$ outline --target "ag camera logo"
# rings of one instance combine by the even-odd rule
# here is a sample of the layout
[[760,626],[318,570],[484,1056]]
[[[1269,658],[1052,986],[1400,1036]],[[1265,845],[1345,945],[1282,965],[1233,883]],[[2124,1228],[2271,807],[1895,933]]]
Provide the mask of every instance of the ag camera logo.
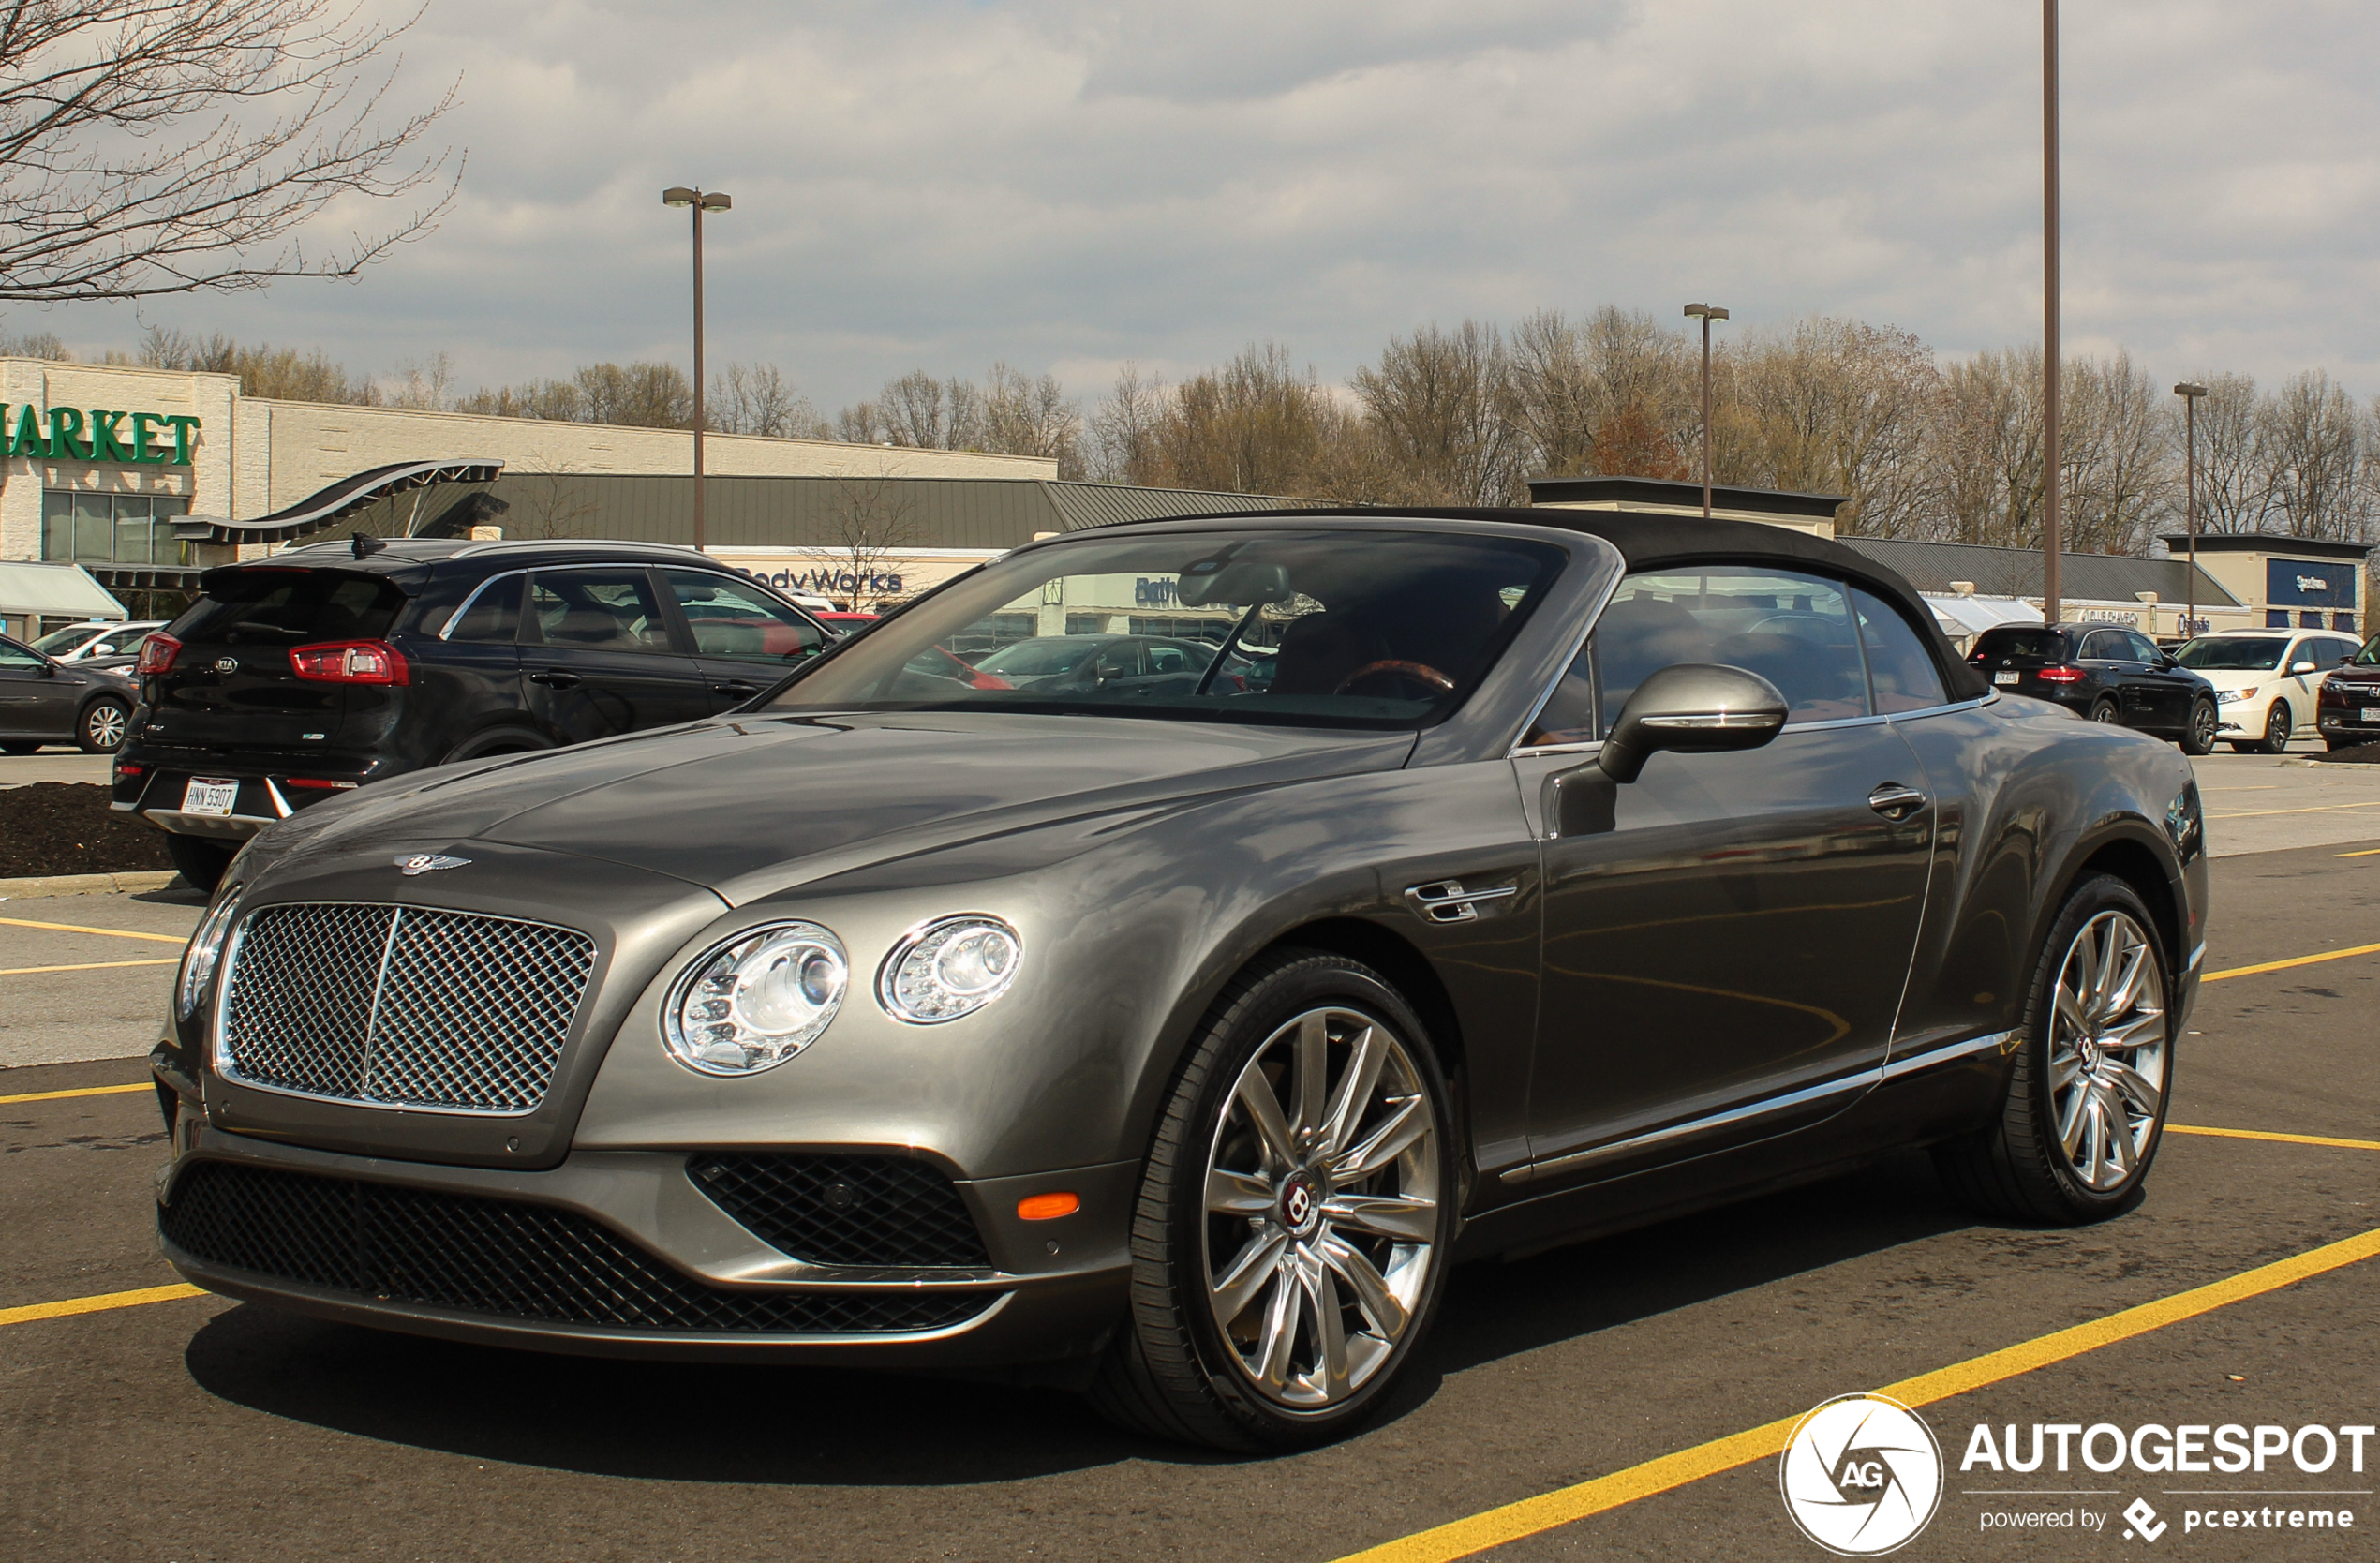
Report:
[[1829,1400],[1807,1413],[1792,1430],[1779,1464],[1779,1488],[1789,1515],[1809,1541],[1840,1556],[1873,1556],[1895,1551],[1920,1533],[1934,1516],[1942,1495],[1944,1461],[1929,1426],[1907,1406],[1876,1393],[1858,1393]]

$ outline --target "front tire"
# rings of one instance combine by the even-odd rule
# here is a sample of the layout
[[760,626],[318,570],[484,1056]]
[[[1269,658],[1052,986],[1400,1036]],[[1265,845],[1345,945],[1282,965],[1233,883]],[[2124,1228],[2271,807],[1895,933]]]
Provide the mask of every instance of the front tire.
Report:
[[2120,879],[2099,873],[2077,886],[2053,925],[2037,967],[1998,1121],[1979,1132],[1935,1149],[1936,1163],[1946,1182],[1970,1205],[2005,1219],[2066,1225],[2104,1220],[2134,1205],[2160,1144],[2170,1097],[2173,1039],[2168,1010],[2173,987],[2152,917],[2136,892]]
[[1376,972],[1331,954],[1293,949],[1267,957],[1232,981],[1210,1013],[1173,1084],[1146,1163],[1134,1223],[1131,1311],[1091,1392],[1104,1415],[1139,1431],[1233,1451],[1266,1452],[1311,1446],[1346,1436],[1375,1415],[1436,1314],[1453,1228],[1457,1181],[1447,1090],[1418,1015]]
[[2294,730],[2294,715],[2286,701],[2277,701],[2268,710],[2266,730],[2262,738],[2252,746],[2254,752],[2275,755],[2284,753]]
[[169,855],[181,876],[196,889],[211,895],[239,850],[237,844],[217,841],[207,838],[167,832],[166,842]]
[[2194,702],[2184,735],[2178,740],[2182,752],[2196,758],[2211,753],[2216,745],[2220,721],[2216,706],[2210,701]]

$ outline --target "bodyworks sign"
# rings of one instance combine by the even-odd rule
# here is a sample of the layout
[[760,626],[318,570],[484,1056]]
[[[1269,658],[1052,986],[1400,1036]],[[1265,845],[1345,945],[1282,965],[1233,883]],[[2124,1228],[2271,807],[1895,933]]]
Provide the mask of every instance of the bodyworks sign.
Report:
[[156,465],[190,465],[193,439],[202,421],[195,416],[107,409],[49,409],[46,423],[41,410],[28,404],[18,409],[0,402],[0,456]]

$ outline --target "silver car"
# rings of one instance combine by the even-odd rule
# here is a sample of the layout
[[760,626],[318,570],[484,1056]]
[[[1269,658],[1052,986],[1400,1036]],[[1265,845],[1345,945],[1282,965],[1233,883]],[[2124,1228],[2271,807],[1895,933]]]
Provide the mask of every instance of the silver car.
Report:
[[[1971,1202],[2034,1223],[2101,1220],[2142,1198],[2202,950],[2207,884],[2195,783],[2171,746],[1989,688],[1952,655],[1909,586],[1835,543],[1749,523],[1544,511],[1237,517],[1109,527],[1030,545],[944,586],[724,716],[571,748],[424,770],[329,799],[261,832],[230,867],[186,957],[156,1067],[173,1152],[157,1187],[164,1254],[189,1279],[224,1294],[390,1329],[563,1351],[984,1369],[1078,1386],[1119,1421],[1228,1449],[1294,1448],[1358,1426],[1406,1376],[1455,1259],[1546,1247],[1914,1143]],[[968,665],[983,648],[1089,627],[1195,648],[1173,672],[1019,689]]]

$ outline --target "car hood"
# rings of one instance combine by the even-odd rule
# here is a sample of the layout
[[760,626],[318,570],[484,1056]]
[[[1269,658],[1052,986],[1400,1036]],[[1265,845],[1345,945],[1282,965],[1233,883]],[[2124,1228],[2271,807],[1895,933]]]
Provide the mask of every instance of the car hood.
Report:
[[471,840],[615,861],[702,885],[736,904],[871,862],[1080,815],[1157,807],[1189,796],[1395,768],[1411,753],[1413,734],[1327,732],[1125,719],[932,713],[923,715],[727,719],[392,782],[306,811],[334,818],[297,821],[307,856],[371,847],[429,852]]
[[2219,692],[2226,692],[2244,688],[2273,684],[2291,677],[2276,667],[2258,670],[2219,669],[2182,669],[2204,679]]

